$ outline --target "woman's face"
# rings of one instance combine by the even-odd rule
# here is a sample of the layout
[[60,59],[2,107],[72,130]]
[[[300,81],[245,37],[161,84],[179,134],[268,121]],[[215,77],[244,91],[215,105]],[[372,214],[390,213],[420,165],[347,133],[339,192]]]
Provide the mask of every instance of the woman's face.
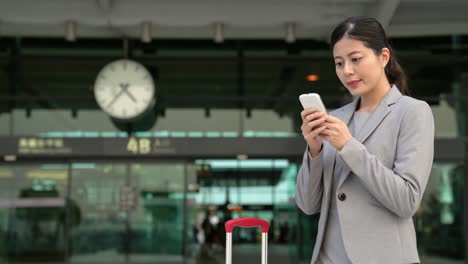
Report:
[[382,49],[382,53],[380,55],[376,55],[373,50],[365,46],[362,41],[345,37],[336,43],[333,49],[333,53],[335,64],[336,73],[342,83],[353,96],[361,96],[371,92],[386,80],[385,72],[384,70],[389,58],[389,50],[386,48]]

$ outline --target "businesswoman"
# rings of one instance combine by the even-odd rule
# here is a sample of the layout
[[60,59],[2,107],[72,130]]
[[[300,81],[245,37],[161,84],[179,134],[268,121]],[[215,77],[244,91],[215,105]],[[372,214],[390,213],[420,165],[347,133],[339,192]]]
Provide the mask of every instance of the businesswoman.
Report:
[[420,204],[431,170],[433,159],[434,125],[432,112],[427,103],[407,96],[407,85],[405,76],[388,41],[381,24],[376,19],[365,17],[351,17],[340,23],[331,34],[331,43],[337,76],[341,82],[355,98],[353,102],[328,114],[309,108],[302,111],[302,133],[307,144],[301,168],[297,174],[296,201],[299,208],[307,214],[320,213],[318,233],[311,263],[330,264],[359,263],[385,264],[420,263],[412,217]]

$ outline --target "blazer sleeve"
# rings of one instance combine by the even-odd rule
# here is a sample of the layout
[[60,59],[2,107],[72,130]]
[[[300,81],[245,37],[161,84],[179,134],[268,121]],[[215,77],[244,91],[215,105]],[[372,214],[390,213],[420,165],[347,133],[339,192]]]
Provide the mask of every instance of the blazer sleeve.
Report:
[[323,158],[323,148],[320,153],[316,158],[312,159],[306,149],[303,159],[302,165],[297,174],[296,185],[295,199],[298,206],[304,213],[309,214],[314,214],[319,212],[321,205],[323,188],[322,177],[323,173],[323,166],[322,162]]
[[406,218],[412,217],[418,208],[428,181],[433,162],[434,144],[434,122],[432,112],[428,104],[422,101],[418,101],[415,105],[411,105],[403,118],[399,132],[397,143],[396,154],[392,170],[386,167],[373,155],[367,151],[366,147],[353,137],[342,149],[339,154],[350,167],[353,172],[361,181],[365,187],[381,204],[401,217]]

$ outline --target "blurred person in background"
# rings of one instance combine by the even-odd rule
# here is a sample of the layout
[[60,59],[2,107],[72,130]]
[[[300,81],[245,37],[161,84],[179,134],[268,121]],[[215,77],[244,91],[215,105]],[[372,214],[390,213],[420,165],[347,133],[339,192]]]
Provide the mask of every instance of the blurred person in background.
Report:
[[389,43],[382,25],[377,20],[367,17],[350,17],[337,25],[330,36],[336,73],[341,82],[355,98],[353,102],[327,114],[308,107],[300,113],[303,121],[301,129],[307,145],[302,165],[297,175],[296,204],[306,214],[320,213],[318,233],[311,262],[324,264],[369,263],[419,263],[414,225],[412,219],[421,201],[433,163],[434,123],[431,107],[425,102],[409,97],[405,74],[396,59],[395,53]]

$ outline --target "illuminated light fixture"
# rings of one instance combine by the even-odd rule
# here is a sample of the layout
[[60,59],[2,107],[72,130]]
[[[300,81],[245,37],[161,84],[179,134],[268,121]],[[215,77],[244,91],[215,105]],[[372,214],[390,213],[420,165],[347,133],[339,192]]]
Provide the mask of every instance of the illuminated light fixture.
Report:
[[143,22],[141,25],[141,41],[144,43],[150,43],[152,40],[152,23],[150,22]]
[[310,82],[314,82],[319,80],[319,78],[320,80],[319,75],[315,74],[310,74],[306,76],[306,80]]
[[94,163],[73,163],[72,165],[72,169],[96,169],[96,164]]
[[243,207],[241,205],[233,204],[228,204],[227,207],[228,210],[232,212],[239,212],[243,211]]
[[248,155],[244,154],[238,154],[237,157],[238,160],[247,160],[248,159]]
[[66,170],[32,170],[26,173],[26,177],[31,178],[57,180],[63,180],[67,178],[68,176],[68,171]]
[[214,42],[217,43],[222,43],[224,40],[224,25],[222,23],[218,22],[219,23],[215,23],[214,28]]
[[77,29],[77,25],[76,21],[68,20],[70,21],[66,21],[65,28],[65,39],[68,41],[72,42],[76,41]]
[[189,192],[190,191],[194,191],[198,190],[199,187],[198,184],[189,184],[188,187]]
[[15,175],[13,171],[9,169],[2,169],[4,170],[0,170],[0,178],[7,178],[14,177],[14,175]]
[[273,169],[271,168],[280,169],[284,169],[289,167],[290,165],[289,161],[285,159],[276,159],[272,160],[266,159],[248,159],[244,160],[234,159],[206,159],[204,160],[195,160],[195,164],[201,164],[210,166],[211,170],[226,169]]
[[14,155],[5,155],[4,158],[5,161],[9,162],[16,161],[16,156]]
[[296,40],[296,24],[293,22],[289,22],[287,23],[286,24],[286,32],[285,39],[287,43],[294,43]]

